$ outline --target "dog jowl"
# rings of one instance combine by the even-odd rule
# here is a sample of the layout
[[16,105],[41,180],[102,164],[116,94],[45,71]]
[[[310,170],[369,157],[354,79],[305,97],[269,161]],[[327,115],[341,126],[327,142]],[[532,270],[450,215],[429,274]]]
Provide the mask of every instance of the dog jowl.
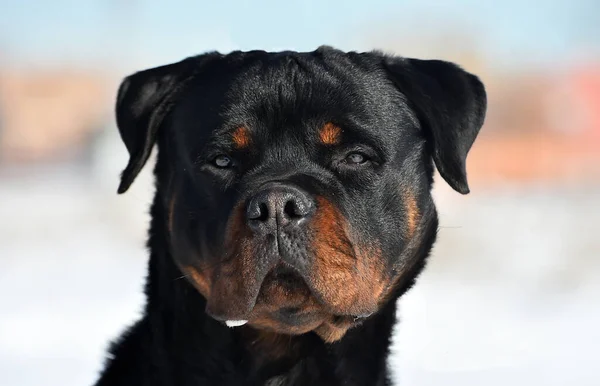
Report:
[[312,335],[325,344],[335,345],[376,318],[408,288],[423,267],[437,229],[437,218],[431,194],[434,165],[447,183],[463,195],[469,192],[464,161],[482,125],[486,108],[486,91],[477,77],[448,62],[399,58],[377,52],[347,53],[324,46],[313,52],[234,52],[227,55],[210,53],[134,74],[124,80],[117,96],[117,124],[131,158],[122,175],[119,193],[125,192],[143,167],[154,145],[158,144],[157,189],[153,212],[152,237],[163,240],[164,255],[202,300],[185,307],[198,307],[213,323],[269,333],[295,337]]

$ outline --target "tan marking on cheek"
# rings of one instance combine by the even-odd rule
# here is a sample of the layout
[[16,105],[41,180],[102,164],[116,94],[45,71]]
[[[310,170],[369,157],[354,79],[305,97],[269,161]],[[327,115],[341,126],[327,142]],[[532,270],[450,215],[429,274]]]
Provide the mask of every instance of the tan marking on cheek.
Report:
[[251,306],[250,302],[254,296],[254,292],[260,288],[260,279],[256,277],[256,270],[253,257],[252,238],[252,233],[245,224],[245,213],[244,206],[240,203],[234,208],[226,226],[225,237],[225,244],[228,249],[215,269],[211,277],[211,296],[208,300],[207,309],[216,314],[228,314],[240,311],[251,311],[245,309]]
[[370,291],[370,295],[375,301],[381,297],[387,287],[389,280],[389,274],[384,264],[381,250],[379,248],[371,246],[360,247],[357,253],[358,265],[361,272],[364,272],[363,278],[365,285]]
[[208,304],[218,310],[220,306],[233,307],[227,303],[244,297],[244,277],[247,277],[250,263],[248,244],[246,240],[248,233],[244,224],[244,213],[241,206],[237,206],[234,210],[226,228],[225,244],[232,247],[226,254],[225,260],[221,263],[204,261],[198,261],[192,266],[182,266],[181,270],[194,286],[207,300]]
[[232,140],[234,144],[237,149],[245,149],[249,146],[251,141],[251,137],[250,132],[248,128],[244,126],[240,126],[233,132],[232,136]]
[[342,131],[340,127],[337,126],[332,123],[326,123],[319,131],[319,137],[321,142],[325,145],[335,145],[339,143],[341,139],[341,135]]
[[317,197],[318,209],[313,221],[313,227],[315,231],[315,238],[313,242],[315,257],[313,272],[314,277],[313,284],[330,305],[336,308],[344,308],[356,301],[356,294],[359,290],[356,281],[352,280],[352,275],[354,264],[353,250],[345,236],[341,224],[343,220],[329,201],[322,197]]
[[423,241],[424,232],[423,228],[435,213],[435,209],[432,205],[419,210],[414,200],[416,212],[416,222],[412,237],[407,240],[407,245],[402,253],[402,257],[398,260],[403,263],[396,265],[394,276],[390,281],[383,295],[380,299],[380,307],[392,300],[393,296],[397,287],[403,285],[404,281],[412,279],[411,270],[422,261],[418,254],[419,246]]
[[199,292],[207,298],[210,294],[210,282],[208,278],[210,275],[207,274],[198,270],[194,267],[190,266],[184,266],[183,270],[185,274],[191,281],[193,285],[197,288]]
[[420,215],[415,195],[412,190],[406,190],[403,195],[404,201],[405,206],[407,215],[406,214],[407,232],[407,238],[411,238],[415,233],[416,229],[418,225]]
[[327,306],[335,313],[360,315],[377,311],[378,301],[387,286],[388,276],[384,266],[379,248],[366,245],[353,245],[347,236],[346,221],[330,202],[322,197],[317,197],[318,209],[314,219],[313,227],[315,232],[312,244],[315,257],[311,275],[313,286]]

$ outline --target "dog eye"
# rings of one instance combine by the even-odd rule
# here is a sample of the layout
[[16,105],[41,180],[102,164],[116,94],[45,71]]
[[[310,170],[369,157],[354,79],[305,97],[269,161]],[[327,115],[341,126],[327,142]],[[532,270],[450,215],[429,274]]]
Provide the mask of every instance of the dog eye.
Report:
[[232,159],[225,155],[218,155],[212,160],[212,164],[217,167],[220,168],[227,168],[231,166],[232,164]]
[[360,165],[365,163],[369,160],[368,156],[362,153],[358,152],[352,152],[346,156],[345,162],[348,164],[353,165]]

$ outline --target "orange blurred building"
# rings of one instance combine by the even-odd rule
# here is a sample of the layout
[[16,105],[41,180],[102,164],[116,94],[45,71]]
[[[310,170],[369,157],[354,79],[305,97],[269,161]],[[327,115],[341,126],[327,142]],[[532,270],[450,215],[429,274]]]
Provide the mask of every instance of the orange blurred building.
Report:
[[[473,184],[494,186],[508,182],[520,184],[529,182],[585,181],[600,177],[600,66],[589,65],[560,71],[499,75],[485,72],[484,81],[487,86],[489,106],[486,123],[468,158],[469,178]],[[47,162],[73,159],[79,155],[95,134],[109,126],[114,119],[113,108],[118,80],[105,74],[80,71],[21,71],[0,69],[0,163]]]
[[493,185],[504,182],[524,183],[529,181],[546,182],[568,181],[581,182],[591,181],[600,177],[600,66],[582,69],[578,68],[558,74],[538,74],[501,79],[488,85],[489,99],[489,112],[485,126],[469,157],[469,175],[478,182]]
[[89,135],[102,128],[111,116],[111,97],[115,92],[109,76],[89,72],[64,70],[56,71],[41,71],[0,69],[0,163],[16,163],[63,159],[67,159],[75,154]]

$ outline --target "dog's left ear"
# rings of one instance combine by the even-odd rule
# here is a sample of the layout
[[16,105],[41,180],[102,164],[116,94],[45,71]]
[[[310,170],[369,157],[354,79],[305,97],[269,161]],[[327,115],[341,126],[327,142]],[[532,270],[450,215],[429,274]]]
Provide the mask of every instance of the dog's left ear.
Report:
[[416,112],[427,139],[432,145],[433,159],[440,174],[453,189],[463,194],[469,193],[466,171],[466,157],[484,121],[487,104],[486,92],[482,82],[475,76],[465,71],[455,64],[438,60],[423,60],[392,57],[385,57],[384,61],[386,69],[397,88],[406,96],[409,104]]
[[119,87],[116,104],[116,115],[117,125],[122,139],[130,155],[129,161],[121,176],[121,180],[118,190],[119,194],[124,193],[130,186],[143,167],[149,157],[157,136],[158,131],[174,102],[176,96],[180,94],[189,79],[193,78],[199,66],[196,56],[179,62],[138,72],[125,78]]

